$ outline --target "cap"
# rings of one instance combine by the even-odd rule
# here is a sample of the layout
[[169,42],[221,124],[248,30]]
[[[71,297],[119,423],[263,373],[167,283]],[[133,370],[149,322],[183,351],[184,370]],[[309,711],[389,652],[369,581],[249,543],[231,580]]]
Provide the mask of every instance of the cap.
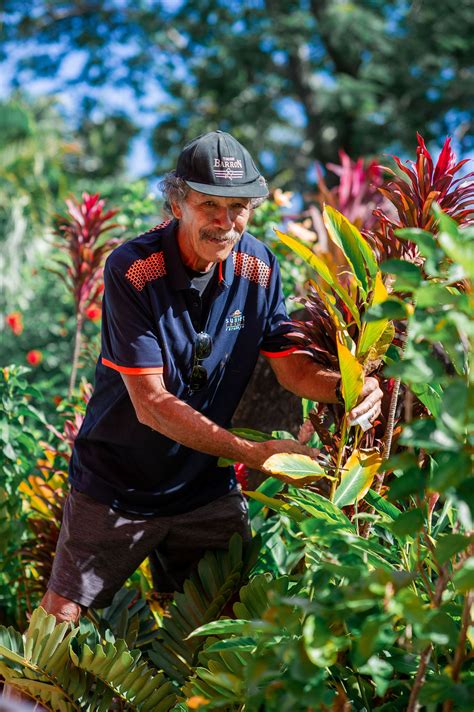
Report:
[[201,135],[186,145],[182,151],[179,157],[175,174],[180,177],[193,189],[204,194],[228,197],[267,197],[268,191],[265,180],[256,167],[254,162],[248,151],[236,139],[226,132],[218,130]]

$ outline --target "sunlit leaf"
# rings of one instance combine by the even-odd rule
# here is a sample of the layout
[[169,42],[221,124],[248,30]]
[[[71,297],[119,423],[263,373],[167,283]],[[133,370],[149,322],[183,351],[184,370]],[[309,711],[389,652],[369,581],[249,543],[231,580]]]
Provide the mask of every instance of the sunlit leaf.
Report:
[[357,359],[345,345],[338,339],[337,344],[339,365],[342,379],[342,393],[346,408],[346,412],[349,412],[356,404],[363,387],[364,379],[364,375],[362,366]]
[[279,453],[272,456],[265,461],[264,468],[272,473],[275,477],[284,476],[285,480],[295,485],[303,485],[309,483],[322,477],[327,477],[324,471],[318,463],[308,456],[295,453]]
[[250,498],[273,510],[280,512],[280,513],[288,516],[296,521],[302,521],[306,518],[299,509],[281,500],[266,495],[258,491],[244,491],[245,495]]
[[316,255],[305,245],[296,239],[275,229],[275,231],[280,240],[294,251],[299,256],[306,261],[309,266],[316,271],[319,276],[337,293],[347,307],[358,326],[360,327],[360,317],[358,309],[354,301],[345,288],[339,283],[330,270],[324,260]]
[[[372,321],[364,323],[358,345],[357,352],[358,356],[362,356],[368,352],[377,342],[385,331],[388,323],[388,319],[384,318],[376,321]],[[384,302],[388,298],[388,293],[383,281],[381,273],[377,272],[375,279],[375,284],[370,304],[371,307],[375,306]]]
[[326,205],[323,214],[323,219],[329,235],[335,244],[341,248],[354,271],[356,278],[366,294],[372,288],[367,279],[366,269],[373,280],[378,272],[378,266],[373,252],[370,246],[362,236],[359,230],[352,224],[339,212],[330,206]]
[[380,468],[382,461],[382,457],[378,451],[362,451],[356,450],[350,455],[343,468],[340,484],[336,490],[333,502],[340,507],[351,505],[363,498],[368,491],[373,481],[375,475]]

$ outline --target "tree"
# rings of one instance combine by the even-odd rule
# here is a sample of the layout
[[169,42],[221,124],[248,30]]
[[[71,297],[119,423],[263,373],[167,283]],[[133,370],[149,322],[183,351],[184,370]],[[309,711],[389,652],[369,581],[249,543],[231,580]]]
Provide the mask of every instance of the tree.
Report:
[[114,0],[101,4],[89,1],[37,2],[34,14],[24,2],[13,0],[5,4],[5,43],[34,41],[29,54],[18,61],[18,84],[33,76],[58,76],[63,61],[79,50],[77,73],[70,80],[93,88],[106,85],[133,88],[138,108],[153,87],[159,87],[167,97],[156,106],[157,121],[152,140],[159,173],[172,168],[182,142],[203,131],[218,127],[231,131],[258,155],[274,184],[307,186],[307,171],[313,162],[335,160],[338,148],[344,148],[351,156],[374,154],[389,148],[413,148],[416,129],[422,130],[428,141],[441,138],[456,127],[461,153],[473,147],[468,134],[472,119],[472,53],[473,17],[468,0],[454,0],[408,3],[397,0],[298,0],[197,0],[172,3],[138,3]]

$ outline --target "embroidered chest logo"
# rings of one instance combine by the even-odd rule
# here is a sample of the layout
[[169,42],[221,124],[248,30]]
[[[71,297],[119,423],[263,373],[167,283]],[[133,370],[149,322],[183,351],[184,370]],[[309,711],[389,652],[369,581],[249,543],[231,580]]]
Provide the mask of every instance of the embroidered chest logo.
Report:
[[226,331],[235,331],[244,328],[245,322],[245,317],[240,310],[236,309],[229,317],[226,317],[225,326]]

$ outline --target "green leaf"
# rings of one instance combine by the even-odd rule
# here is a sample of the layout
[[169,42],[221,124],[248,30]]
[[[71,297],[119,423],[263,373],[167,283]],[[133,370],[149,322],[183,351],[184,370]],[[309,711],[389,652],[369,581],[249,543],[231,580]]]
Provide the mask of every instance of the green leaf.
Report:
[[438,561],[442,565],[457,554],[466,549],[470,544],[474,543],[474,536],[469,537],[461,534],[449,534],[439,537],[436,543],[436,556]]
[[340,483],[336,490],[333,501],[336,506],[342,507],[354,504],[365,496],[371,485],[375,475],[380,468],[382,462],[382,458],[378,451],[365,452],[361,450],[354,450],[344,465],[342,472]]
[[353,225],[339,212],[330,206],[326,205],[323,212],[323,220],[329,235],[333,241],[343,252],[351,267],[365,298],[370,287],[367,278],[366,267],[373,280],[378,271],[378,266],[373,251],[364,239],[358,229]]
[[350,412],[357,402],[363,387],[364,379],[364,375],[363,368],[356,358],[344,344],[337,338],[338,359],[342,382],[342,392],[344,399],[346,412]]
[[336,663],[339,651],[341,647],[346,647],[348,643],[341,637],[336,637],[329,629],[325,622],[315,615],[309,615],[306,619],[303,628],[303,639],[305,651],[312,663],[318,667],[325,668]]
[[293,484],[303,485],[326,476],[325,472],[317,462],[308,456],[294,453],[279,453],[273,455],[265,461],[263,467],[276,476],[282,475],[291,480]]
[[[466,276],[473,280],[474,277],[474,241],[463,239],[462,231],[458,229],[456,224],[456,230],[447,230],[447,223],[441,224],[442,230],[438,236],[438,241],[445,252],[456,264],[460,264],[464,269]],[[443,217],[449,220],[448,216]]]
[[367,322],[376,321],[381,319],[396,320],[406,319],[411,314],[412,310],[411,306],[405,303],[401,300],[395,297],[391,297],[384,302],[373,306],[366,313],[365,318]]
[[373,490],[369,490],[365,495],[365,499],[376,511],[389,517],[393,520],[397,519],[400,515],[400,510],[377,493]]
[[413,536],[422,529],[424,521],[423,512],[418,508],[416,508],[400,514],[396,521],[392,522],[389,526],[392,532],[399,538],[403,538],[407,536]]
[[233,650],[237,651],[242,650],[246,650],[250,651],[255,649],[257,643],[254,638],[246,636],[239,637],[234,637],[228,640],[219,641],[207,647],[206,648],[206,654],[218,652],[226,650]]
[[359,311],[354,301],[345,288],[337,281],[324,261],[312,252],[308,247],[297,240],[275,229],[276,233],[282,242],[288,246],[314,269],[317,273],[340,297],[350,312],[356,324],[360,327],[360,318]]
[[385,273],[397,275],[396,286],[396,291],[408,291],[418,287],[422,280],[422,276],[420,268],[416,265],[405,260],[390,259],[383,262],[380,266],[380,269]]
[[460,444],[447,432],[437,427],[436,422],[431,419],[424,418],[410,423],[404,426],[402,434],[400,438],[400,443],[404,445],[417,447],[426,449],[427,451],[450,450],[456,451]]
[[226,635],[239,634],[250,631],[254,623],[253,621],[238,619],[222,619],[224,620],[213,621],[199,627],[192,631],[187,638],[188,639],[204,635],[208,636],[213,635]]
[[281,500],[270,497],[258,491],[245,491],[245,495],[252,499],[273,510],[280,512],[280,513],[288,516],[296,521],[301,521],[305,519],[304,515],[295,507],[292,506]]
[[462,593],[466,593],[473,589],[474,589],[474,557],[469,557],[463,564],[461,569],[457,571],[453,578],[453,582],[456,589]]
[[[363,324],[361,336],[358,343],[357,350],[357,355],[360,356],[366,354],[379,340],[386,329],[389,322],[387,319],[381,319],[379,320],[367,322]],[[382,279],[380,271],[376,273],[375,284],[371,300],[370,307],[373,307],[386,301],[388,294]]]
[[434,417],[438,417],[440,413],[442,389],[440,385],[436,383],[417,383],[411,385],[411,389],[417,397],[428,409]]
[[420,632],[421,636],[427,638],[436,645],[455,647],[458,637],[458,629],[452,618],[446,612],[441,610],[431,611],[422,627]]
[[445,390],[442,399],[442,403],[440,419],[444,426],[449,430],[458,435],[464,435],[468,426],[473,426],[473,402],[470,398],[469,388],[463,379],[459,378],[452,381]]
[[[272,477],[267,477],[259,486],[256,491],[260,494],[269,497],[274,497],[274,495],[281,491],[285,485],[282,481]],[[253,498],[249,503],[249,515],[251,520],[259,514],[265,505]],[[248,492],[246,496],[250,496]]]
[[315,492],[307,490],[299,490],[297,494],[292,491],[286,497],[289,501],[293,501],[305,509],[313,517],[348,529],[354,532],[354,527],[340,508],[336,506],[325,497]]

